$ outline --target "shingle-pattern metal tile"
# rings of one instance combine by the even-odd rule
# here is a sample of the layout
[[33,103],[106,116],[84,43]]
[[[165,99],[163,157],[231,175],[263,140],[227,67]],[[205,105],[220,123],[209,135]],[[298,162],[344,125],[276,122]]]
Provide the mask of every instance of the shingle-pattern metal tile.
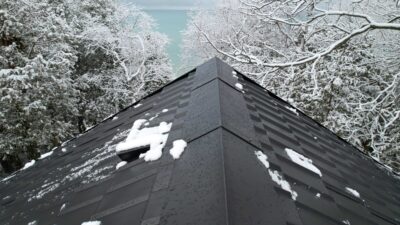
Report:
[[[163,225],[197,224],[236,225],[268,224],[281,225],[327,225],[331,224],[382,225],[400,224],[400,182],[395,175],[302,113],[294,111],[289,104],[269,92],[218,59],[214,58],[143,99],[139,103],[129,107],[58,148],[48,158],[40,160],[33,166],[0,183],[0,224],[27,224],[35,220],[38,225],[78,225],[85,221],[98,220],[104,225],[114,224]],[[115,152],[115,145],[124,139],[135,120],[146,118],[150,126],[155,126],[164,121],[173,123],[162,157],[158,161],[148,162],[138,159],[116,170],[115,166],[120,160]],[[294,162],[286,147],[311,160],[322,176]],[[167,153],[176,139],[184,139],[189,144],[180,159],[175,160]],[[281,176],[298,196],[296,198],[271,177],[271,171]],[[259,161],[255,155],[259,150],[267,156],[269,168]],[[349,188],[356,190],[361,196],[352,194]]]

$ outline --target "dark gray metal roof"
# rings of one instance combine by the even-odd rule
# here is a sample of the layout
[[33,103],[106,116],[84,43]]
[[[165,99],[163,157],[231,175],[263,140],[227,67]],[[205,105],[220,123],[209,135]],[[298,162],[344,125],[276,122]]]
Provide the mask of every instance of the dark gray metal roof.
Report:
[[[296,114],[288,109],[288,104],[241,74],[236,79],[232,73],[233,69],[218,59],[214,58],[140,101],[140,106],[131,106],[55,150],[51,156],[37,161],[34,166],[16,173],[11,177],[0,182],[1,207],[0,214],[0,224],[26,224],[36,221],[36,225],[72,225],[97,219],[104,225],[112,224],[125,225],[231,224],[244,225],[262,224],[285,225],[327,225],[340,224],[363,225],[385,225],[400,224],[400,180],[391,172],[302,113]],[[138,159],[116,171],[115,166],[120,160],[115,153],[115,145],[124,139],[135,120],[157,116],[148,126],[156,125],[162,121],[173,123],[163,155],[158,161],[148,162]],[[321,172],[321,176],[292,161],[284,149],[289,148],[310,159]],[[175,139],[183,139],[189,144],[180,159],[174,160],[167,152]],[[277,171],[297,194],[296,200],[276,182],[272,179],[270,171]],[[255,151],[262,151],[268,158],[269,170],[255,156]],[[360,193],[359,198],[345,189],[353,189]],[[244,89],[236,87],[236,83],[240,83]],[[162,113],[163,108],[170,111]]]

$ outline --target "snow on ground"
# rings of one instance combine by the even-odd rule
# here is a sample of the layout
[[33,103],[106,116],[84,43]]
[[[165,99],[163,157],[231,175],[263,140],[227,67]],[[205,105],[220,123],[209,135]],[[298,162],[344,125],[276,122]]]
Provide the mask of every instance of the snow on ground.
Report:
[[315,166],[313,164],[312,160],[293,150],[288,148],[285,148],[285,150],[287,154],[293,162],[315,173],[322,177],[322,174],[320,170]]
[[345,188],[347,192],[358,198],[360,198],[360,195],[358,191],[348,187]]
[[36,161],[34,160],[29,161],[31,162],[26,163],[22,169],[20,170],[24,170],[27,169],[31,167],[35,164]]
[[52,151],[42,154],[39,158],[39,159],[43,159],[48,157],[53,154],[54,151],[52,149]]
[[120,142],[116,147],[116,151],[118,152],[136,148],[146,146],[150,146],[150,148],[147,152],[140,155],[139,158],[144,158],[145,161],[153,161],[159,159],[162,155],[162,150],[166,143],[168,137],[168,133],[171,129],[172,123],[160,122],[159,126],[151,127],[147,127],[140,129],[147,121],[146,119],[139,119],[134,122],[133,126],[130,131],[129,134],[124,142]]
[[292,112],[298,116],[299,116],[299,114],[296,109],[293,108],[289,106],[285,106],[285,108]]
[[86,221],[88,222],[84,222],[80,225],[101,225],[101,221]]
[[116,170],[117,170],[127,164],[127,162],[126,161],[123,161],[119,162],[116,166]]
[[174,159],[179,159],[180,157],[187,145],[186,141],[179,139],[181,140],[176,140],[173,142],[173,146],[170,150],[170,153]]
[[242,90],[243,90],[243,85],[239,83],[236,83],[235,86],[237,89]]
[[298,195],[296,191],[293,190],[288,182],[280,175],[278,171],[271,170],[269,167],[268,157],[262,152],[260,151],[256,151],[255,154],[259,160],[268,170],[270,176],[273,181],[277,184],[284,190],[290,193],[293,200],[296,200]]

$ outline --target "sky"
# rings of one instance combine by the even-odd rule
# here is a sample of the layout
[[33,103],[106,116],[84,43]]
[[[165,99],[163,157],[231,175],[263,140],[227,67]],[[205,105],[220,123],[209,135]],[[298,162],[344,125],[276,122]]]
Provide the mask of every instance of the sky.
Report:
[[192,8],[196,6],[205,7],[209,7],[214,5],[216,1],[217,0],[124,0],[124,2],[131,2],[145,9],[188,9]]

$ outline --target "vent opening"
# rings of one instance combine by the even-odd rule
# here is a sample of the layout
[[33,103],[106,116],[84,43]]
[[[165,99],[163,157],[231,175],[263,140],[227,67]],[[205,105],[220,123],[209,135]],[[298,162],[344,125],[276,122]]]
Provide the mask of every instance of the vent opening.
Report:
[[143,146],[135,148],[122,151],[118,151],[117,154],[122,161],[131,162],[136,160],[139,159],[140,154],[146,153],[149,149],[150,151],[150,145],[145,145],[147,146]]

